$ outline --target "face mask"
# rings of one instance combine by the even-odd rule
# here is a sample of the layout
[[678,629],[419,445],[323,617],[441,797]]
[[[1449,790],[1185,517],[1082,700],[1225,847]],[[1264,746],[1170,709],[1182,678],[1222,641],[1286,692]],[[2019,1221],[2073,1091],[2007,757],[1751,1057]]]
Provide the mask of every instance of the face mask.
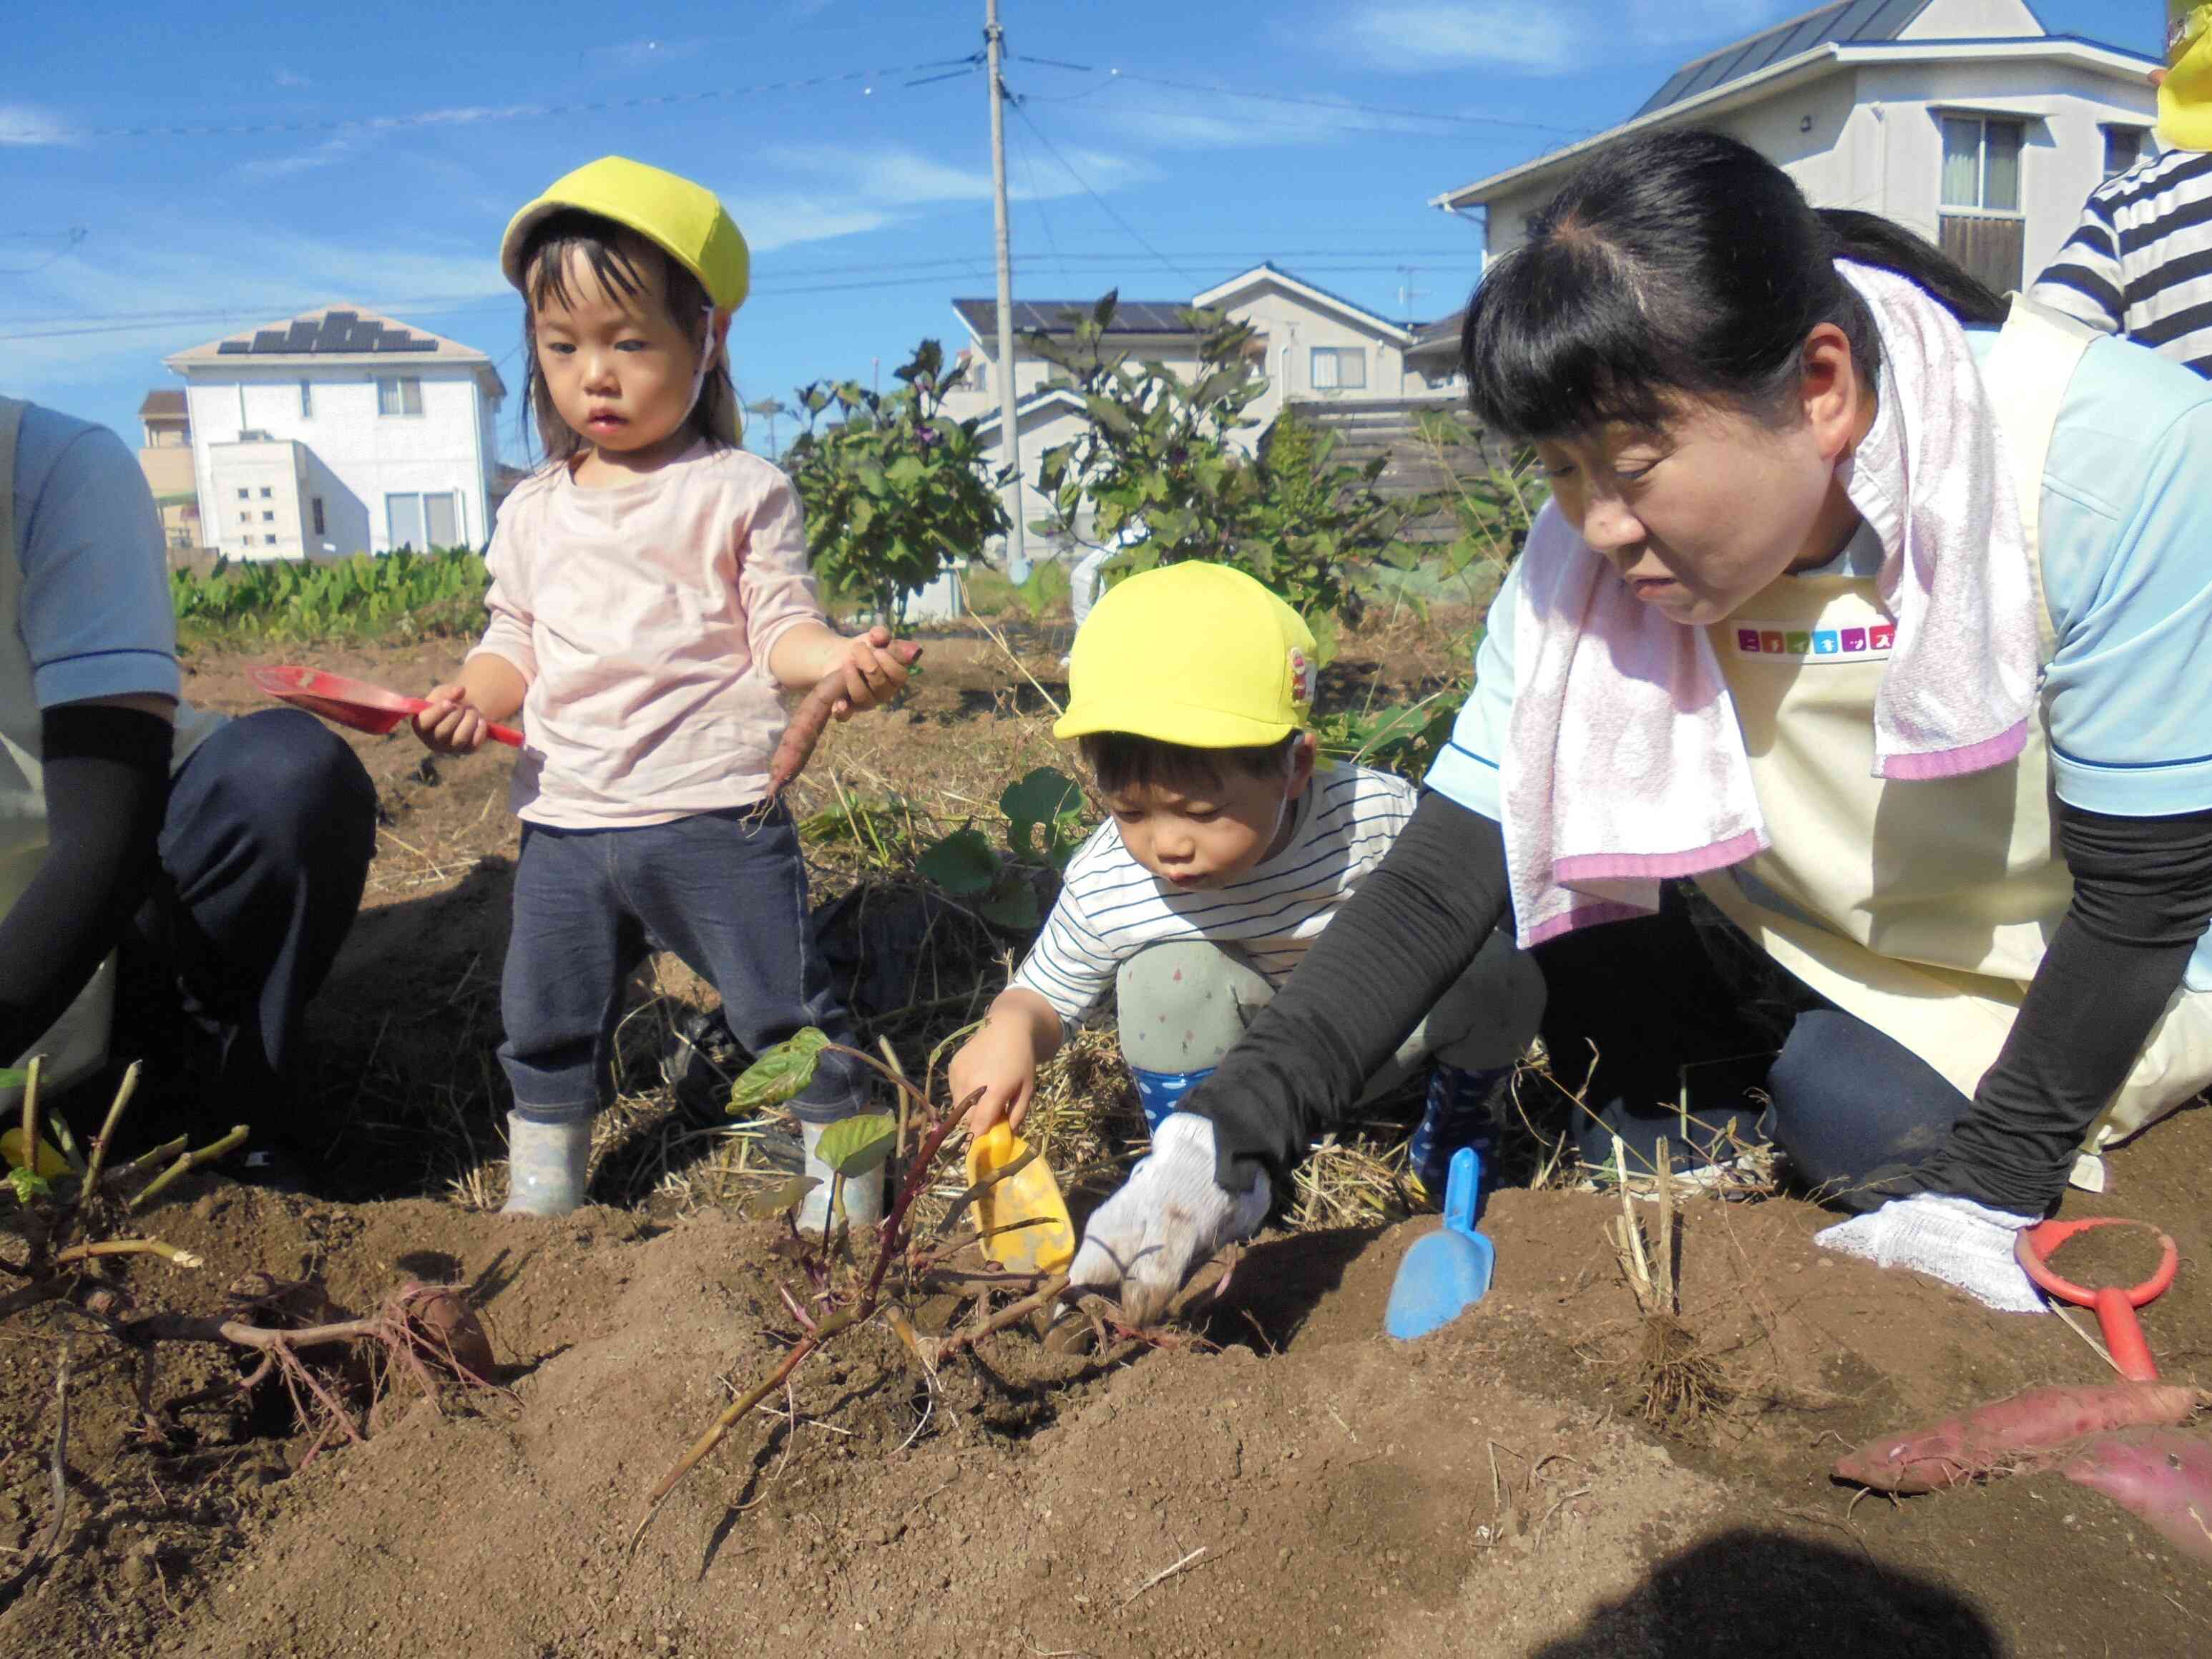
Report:
[[2167,76],[2160,90],[2159,138],[2171,148],[2212,151],[2212,4],[2195,3],[2193,0],[2168,0]]

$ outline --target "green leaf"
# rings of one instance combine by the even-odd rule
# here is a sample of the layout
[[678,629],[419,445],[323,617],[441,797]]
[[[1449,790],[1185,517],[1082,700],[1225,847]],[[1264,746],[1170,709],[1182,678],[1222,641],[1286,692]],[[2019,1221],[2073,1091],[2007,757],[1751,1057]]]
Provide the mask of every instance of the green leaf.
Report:
[[801,1202],[811,1190],[822,1184],[818,1177],[799,1176],[792,1178],[771,1191],[755,1195],[740,1205],[740,1213],[751,1219],[769,1219],[792,1210]]
[[804,1091],[811,1081],[820,1056],[830,1042],[825,1032],[810,1026],[764,1053],[733,1085],[727,1110],[732,1115],[756,1112],[787,1103]]
[[863,1114],[826,1125],[814,1151],[817,1158],[848,1180],[865,1174],[882,1164],[893,1151],[896,1133],[896,1120],[889,1114]]
[[1098,329],[1103,331],[1110,325],[1118,305],[1118,288],[1109,290],[1095,302],[1091,319]]
[[28,1166],[10,1168],[7,1178],[20,1204],[28,1206],[33,1199],[49,1195],[52,1189],[49,1182]]
[[27,1085],[29,1075],[27,1068],[0,1068],[0,1088],[10,1088],[20,1089]]
[[1068,812],[1079,810],[1083,803],[1082,790],[1073,780],[1052,767],[1036,768],[1004,792],[999,803],[1002,811],[1013,823],[1045,824]]
[[884,470],[883,476],[894,489],[908,490],[921,483],[925,474],[925,465],[917,456],[908,455],[900,457]]
[[1132,436],[1136,429],[1135,422],[1129,411],[1120,404],[1100,395],[1090,394],[1084,398],[1085,409],[1093,422],[1123,438]]
[[1016,872],[1012,872],[976,906],[978,914],[992,924],[1012,932],[1035,930],[1042,918],[1033,887]]
[[923,878],[955,896],[970,896],[988,891],[999,877],[1001,860],[981,832],[970,827],[948,836],[927,850],[916,862],[916,870]]

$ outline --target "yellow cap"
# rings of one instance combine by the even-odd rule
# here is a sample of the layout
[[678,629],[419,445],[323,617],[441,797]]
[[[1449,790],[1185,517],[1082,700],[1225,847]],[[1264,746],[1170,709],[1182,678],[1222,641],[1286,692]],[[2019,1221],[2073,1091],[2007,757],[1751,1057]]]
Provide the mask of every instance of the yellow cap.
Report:
[[1192,748],[1216,749],[1256,746],[1278,741],[1303,726],[1313,695],[1316,672],[1314,636],[1294,609],[1253,578],[1227,566],[1189,561],[1137,574],[1117,584],[1098,600],[1074,640],[1071,653],[1069,705],[1053,730],[1062,739],[1108,732],[1129,733]]
[[544,219],[563,210],[582,210],[619,223],[656,244],[697,278],[717,309],[735,311],[749,293],[749,252],[742,234],[713,192],[678,175],[619,156],[607,156],[571,172],[522,209],[509,223],[502,240],[501,264],[507,280],[520,291],[524,286],[523,251],[532,230]]
[[2167,74],[2159,90],[2160,116],[2156,129],[2160,140],[2171,148],[2203,151],[2212,150],[2212,5],[2195,3],[2193,0],[2168,0]]

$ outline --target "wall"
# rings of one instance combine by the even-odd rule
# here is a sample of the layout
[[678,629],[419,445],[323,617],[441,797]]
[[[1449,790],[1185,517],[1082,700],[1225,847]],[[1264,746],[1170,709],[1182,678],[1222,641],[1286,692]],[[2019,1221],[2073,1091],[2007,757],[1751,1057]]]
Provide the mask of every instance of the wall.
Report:
[[1901,31],[1899,38],[1905,40],[1931,40],[2040,36],[2047,33],[2024,0],[1936,0]]
[[289,441],[219,442],[205,446],[210,465],[210,487],[203,497],[213,508],[204,532],[223,556],[236,560],[299,560],[308,553],[303,489],[307,465],[304,447]]
[[163,531],[165,545],[174,552],[198,547],[202,538],[198,478],[189,441],[180,425],[156,426],[149,423],[145,427],[146,445],[138,451],[139,465],[155,501]]
[[[494,457],[483,448],[483,399],[474,369],[464,365],[434,365],[417,360],[377,366],[312,368],[312,414],[301,415],[299,367],[259,368],[222,363],[187,367],[188,398],[203,501],[211,501],[208,457],[214,447],[235,441],[242,431],[256,430],[307,445],[368,511],[367,551],[391,550],[385,498],[392,493],[456,492],[460,495],[460,535],[465,541],[480,546],[489,537],[487,468]],[[422,415],[386,416],[378,414],[378,374],[413,375],[422,380]],[[362,550],[341,544],[342,553]]]

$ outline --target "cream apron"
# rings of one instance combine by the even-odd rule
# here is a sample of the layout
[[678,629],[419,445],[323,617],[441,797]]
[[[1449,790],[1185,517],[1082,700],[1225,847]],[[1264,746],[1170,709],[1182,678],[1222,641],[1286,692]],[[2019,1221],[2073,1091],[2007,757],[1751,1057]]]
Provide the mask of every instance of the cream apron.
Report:
[[[0,397],[0,915],[21,898],[45,859],[48,838],[40,759],[41,715],[34,696],[32,664],[22,637],[18,611],[22,578],[14,510],[15,458],[23,404]],[[95,1071],[106,1059],[113,1006],[116,963],[111,956],[98,969],[76,1001],[16,1064],[33,1054],[44,1055],[43,1079],[52,1086],[64,1086]],[[179,704],[173,768],[180,766],[191,750],[221,720]],[[20,1089],[0,1089],[0,1113],[21,1098]]]
[[[1874,703],[1894,633],[1871,578],[1783,577],[1711,633],[1738,712],[1772,849],[1741,865],[1698,878],[1703,891],[1778,963],[1835,1004],[1905,1045],[1970,1098],[1998,1054],[2071,896],[2072,881],[2055,844],[2045,723],[2032,719],[2026,749],[2012,764],[1957,779],[1892,782],[1873,775]],[[2045,663],[2056,643],[2042,590],[2040,509],[2043,471],[2065,390],[2094,333],[2059,314],[2020,298],[1984,372],[2014,465]],[[2212,1082],[2212,993],[2179,991],[2087,1142],[2090,1152],[2142,1128]],[[2094,1185],[2101,1172],[2085,1164],[2076,1178]]]

